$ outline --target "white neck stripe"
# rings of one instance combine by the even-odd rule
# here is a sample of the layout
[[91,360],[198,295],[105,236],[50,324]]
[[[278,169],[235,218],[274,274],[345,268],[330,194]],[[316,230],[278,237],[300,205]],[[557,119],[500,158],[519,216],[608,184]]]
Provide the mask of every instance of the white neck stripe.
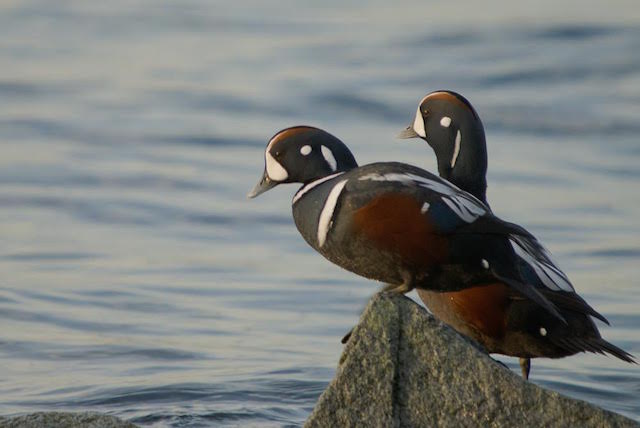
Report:
[[346,179],[340,181],[333,187],[328,196],[320,215],[317,233],[317,238],[319,247],[322,247],[326,241],[327,236],[332,224],[332,220],[336,205],[339,197],[348,180]]
[[305,194],[312,189],[318,185],[323,183],[344,173],[344,171],[336,173],[323,177],[317,180],[311,182],[305,185],[295,194],[293,199],[292,204],[294,204]]

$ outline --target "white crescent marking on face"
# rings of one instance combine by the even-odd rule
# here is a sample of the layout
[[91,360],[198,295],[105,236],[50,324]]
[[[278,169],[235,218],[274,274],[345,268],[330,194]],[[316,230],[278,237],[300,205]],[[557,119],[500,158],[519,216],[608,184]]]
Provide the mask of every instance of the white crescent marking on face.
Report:
[[444,116],[440,121],[440,125],[443,127],[447,128],[450,126],[451,122],[451,118],[446,116]]
[[451,161],[451,165],[452,169],[455,166],[457,159],[460,150],[461,136],[460,130],[458,130],[456,136],[454,146],[454,151],[453,156]]
[[331,150],[327,147],[323,145],[321,147],[321,151],[323,156],[333,171],[336,171],[337,167],[337,162]]
[[426,133],[424,125],[424,119],[420,110],[420,107],[418,107],[415,118],[413,126],[414,131],[422,138],[426,138]]
[[317,236],[319,247],[323,246],[326,240],[330,228],[332,224],[333,215],[338,199],[342,191],[348,180],[345,179],[340,181],[333,187],[328,196],[321,212],[318,225]]
[[265,151],[266,168],[267,176],[272,180],[278,182],[286,180],[288,176],[288,173],[284,167],[273,157],[269,151]]
[[311,153],[312,149],[313,148],[309,145],[305,145],[300,148],[300,153],[304,156],[306,156]]

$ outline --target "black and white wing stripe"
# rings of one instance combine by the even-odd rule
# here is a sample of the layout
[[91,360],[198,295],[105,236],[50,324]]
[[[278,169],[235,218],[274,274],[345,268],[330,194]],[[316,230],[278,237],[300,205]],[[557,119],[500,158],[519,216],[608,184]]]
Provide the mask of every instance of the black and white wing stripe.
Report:
[[490,208],[474,196],[468,193],[463,191],[451,183],[445,181],[437,177],[430,178],[409,172],[398,173],[392,172],[386,173],[369,173],[360,177],[359,180],[384,181],[410,184],[429,189],[438,194],[444,203],[463,221],[467,223],[471,223],[479,217],[491,212]]
[[516,255],[523,261],[525,265],[531,268],[539,280],[544,286],[553,291],[562,291],[575,293],[575,290],[568,278],[558,267],[552,260],[549,252],[537,241],[535,237],[528,235],[510,234],[509,241]]

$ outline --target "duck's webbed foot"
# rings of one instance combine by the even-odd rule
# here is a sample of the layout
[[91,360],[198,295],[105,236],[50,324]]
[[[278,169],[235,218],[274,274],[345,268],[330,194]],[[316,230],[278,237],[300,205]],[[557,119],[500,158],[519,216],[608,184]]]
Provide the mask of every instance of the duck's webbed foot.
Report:
[[346,344],[349,340],[352,335],[353,331],[353,327],[349,332],[345,334],[341,340],[342,345],[343,344]]
[[491,357],[491,359],[502,366],[507,369],[509,369],[509,368],[505,363],[501,361]]

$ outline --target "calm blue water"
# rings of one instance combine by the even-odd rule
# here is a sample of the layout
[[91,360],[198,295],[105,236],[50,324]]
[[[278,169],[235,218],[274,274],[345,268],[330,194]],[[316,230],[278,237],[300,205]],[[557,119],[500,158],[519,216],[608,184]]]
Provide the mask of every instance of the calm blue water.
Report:
[[[377,286],[334,267],[308,248],[291,223],[290,200],[296,188],[283,186],[251,202],[244,197],[262,172],[263,147],[274,132],[287,126],[306,123],[326,128],[349,144],[359,161],[400,160],[435,170],[432,152],[422,143],[397,141],[392,137],[412,119],[418,101],[431,90],[449,88],[467,95],[484,120],[489,142],[489,199],[496,213],[526,226],[546,243],[583,296],[613,323],[600,328],[605,338],[640,356],[640,191],[640,11],[635,2],[572,3],[546,2],[517,6],[490,0],[480,11],[447,3],[408,2],[260,2],[160,1],[66,2],[59,4],[42,0],[0,3],[0,414],[9,415],[42,410],[91,410],[107,412],[149,426],[257,425],[292,426],[302,423],[333,374],[342,348],[339,339],[354,323]],[[557,361],[534,361],[533,382],[640,420],[640,368],[604,356],[581,355]],[[516,371],[518,361],[503,359]]]

